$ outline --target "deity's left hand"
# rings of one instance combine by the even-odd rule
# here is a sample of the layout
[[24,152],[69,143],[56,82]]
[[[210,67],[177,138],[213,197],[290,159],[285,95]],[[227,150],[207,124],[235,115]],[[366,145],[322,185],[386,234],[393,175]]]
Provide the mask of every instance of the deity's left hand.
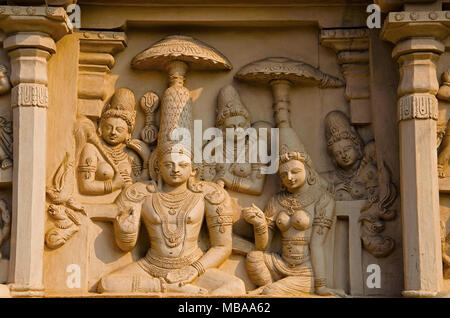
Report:
[[198,277],[198,272],[194,267],[190,266],[186,266],[186,267],[179,269],[173,270],[168,273],[166,277],[167,282],[170,283],[179,283],[183,285],[190,283]]

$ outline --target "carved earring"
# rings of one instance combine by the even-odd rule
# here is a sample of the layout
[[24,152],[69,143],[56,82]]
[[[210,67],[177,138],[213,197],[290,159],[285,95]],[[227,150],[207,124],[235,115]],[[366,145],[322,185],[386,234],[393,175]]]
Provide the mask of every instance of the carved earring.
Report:
[[310,171],[309,172],[309,168],[307,171],[308,176],[307,174],[307,181],[309,185],[313,185],[315,184],[317,180],[315,174]]

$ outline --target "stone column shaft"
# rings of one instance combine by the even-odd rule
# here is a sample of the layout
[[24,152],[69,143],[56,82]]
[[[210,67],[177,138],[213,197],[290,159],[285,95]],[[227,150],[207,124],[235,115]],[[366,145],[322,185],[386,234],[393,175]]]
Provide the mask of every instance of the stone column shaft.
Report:
[[398,110],[400,149],[400,167],[403,237],[404,272],[405,288],[403,295],[409,297],[433,297],[442,289],[442,259],[440,243],[440,220],[436,143],[436,127],[438,115],[438,103],[435,95],[439,88],[436,71],[436,63],[446,47],[440,42],[448,35],[448,18],[445,12],[395,12],[388,15],[381,34],[382,38],[395,44],[392,56],[399,64],[400,80],[398,90]]
[[46,182],[46,136],[48,97],[47,61],[56,50],[55,40],[70,32],[67,16],[64,10],[60,8],[0,6],[0,27],[7,35],[3,44],[11,59],[11,81],[13,85],[11,93],[11,103],[13,115],[13,183],[11,249],[9,279],[11,295],[17,297],[44,296],[44,287],[42,283],[45,216]]

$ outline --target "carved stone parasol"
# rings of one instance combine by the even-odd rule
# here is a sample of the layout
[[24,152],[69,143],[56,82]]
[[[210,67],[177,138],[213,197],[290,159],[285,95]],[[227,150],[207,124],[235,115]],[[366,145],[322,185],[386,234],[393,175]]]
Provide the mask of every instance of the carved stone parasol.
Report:
[[169,88],[166,89],[162,97],[161,110],[160,129],[158,139],[158,145],[163,143],[169,140],[171,131],[176,128],[180,127],[188,129],[192,132],[192,101],[189,90],[184,85],[185,75],[188,69],[197,70],[208,70],[210,71],[231,70],[231,63],[218,51],[204,43],[191,37],[175,35],[164,38],[136,56],[130,65],[135,69],[144,70],[158,70],[168,72],[169,78]]
[[336,88],[344,86],[345,83],[340,79],[324,73],[318,69],[306,63],[282,57],[272,57],[250,63],[243,67],[235,76],[237,79],[254,84],[271,85],[275,102],[274,106],[275,120],[278,127],[290,127],[289,118],[289,103],[290,105],[289,91],[290,87],[295,85],[308,86],[317,86],[321,88]]

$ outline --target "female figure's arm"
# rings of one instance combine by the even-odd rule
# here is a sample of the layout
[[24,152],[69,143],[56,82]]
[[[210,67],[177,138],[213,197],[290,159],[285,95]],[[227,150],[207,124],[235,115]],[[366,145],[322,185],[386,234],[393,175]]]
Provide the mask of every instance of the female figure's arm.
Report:
[[327,277],[325,255],[324,245],[325,245],[327,235],[332,225],[335,212],[335,202],[329,193],[325,193],[316,204],[312,230],[312,235],[310,245],[312,266],[314,275],[315,289],[316,294],[324,296],[334,295],[345,296],[344,292],[340,290],[334,290],[327,287]]
[[275,229],[275,224],[274,220],[276,212],[276,209],[272,198],[267,205],[264,213],[253,203],[251,207],[245,208],[242,211],[244,219],[249,223],[253,225],[254,230],[255,244],[256,248],[263,251],[268,249],[271,243]]

